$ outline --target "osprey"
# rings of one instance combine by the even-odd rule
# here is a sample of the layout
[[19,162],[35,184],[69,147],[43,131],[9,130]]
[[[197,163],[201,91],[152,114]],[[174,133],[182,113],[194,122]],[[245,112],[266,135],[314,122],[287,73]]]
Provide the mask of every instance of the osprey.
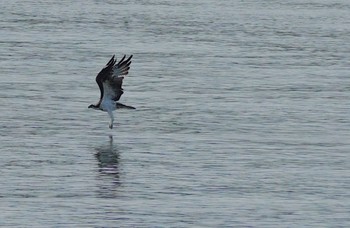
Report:
[[126,54],[117,64],[116,62],[115,55],[113,55],[109,62],[106,65],[98,74],[96,77],[96,83],[98,84],[100,91],[100,99],[96,105],[92,104],[87,108],[92,108],[96,110],[106,111],[110,117],[109,128],[112,129],[114,120],[113,111],[117,109],[135,109],[134,107],[125,105],[121,103],[117,102],[120,98],[123,93],[122,83],[124,78],[123,75],[127,75],[130,68],[131,61],[132,55],[125,60]]

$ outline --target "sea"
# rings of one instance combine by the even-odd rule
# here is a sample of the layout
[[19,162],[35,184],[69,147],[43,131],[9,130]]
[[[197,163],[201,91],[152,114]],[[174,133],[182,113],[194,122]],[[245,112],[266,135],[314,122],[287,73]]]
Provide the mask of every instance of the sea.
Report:
[[[346,0],[177,0],[1,0],[0,16],[0,227],[265,227],[350,227],[350,1]],[[117,61],[125,55],[133,55],[131,67],[123,83],[124,93],[119,102],[136,107],[136,110],[116,110],[114,129],[108,129],[109,117],[105,112],[88,109],[88,105],[98,103],[100,92],[94,78],[115,53]]]

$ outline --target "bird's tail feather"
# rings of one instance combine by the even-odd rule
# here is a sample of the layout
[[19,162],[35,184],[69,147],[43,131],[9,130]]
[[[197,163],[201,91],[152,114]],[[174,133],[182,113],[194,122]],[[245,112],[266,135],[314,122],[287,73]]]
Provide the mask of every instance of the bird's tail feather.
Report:
[[125,105],[121,103],[117,102],[116,104],[116,108],[119,109],[136,109],[136,108],[131,106]]

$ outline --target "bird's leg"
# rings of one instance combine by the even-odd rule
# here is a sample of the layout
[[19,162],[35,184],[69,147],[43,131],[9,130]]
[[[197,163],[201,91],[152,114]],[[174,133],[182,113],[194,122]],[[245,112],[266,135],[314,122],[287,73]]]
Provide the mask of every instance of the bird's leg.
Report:
[[110,119],[109,128],[112,129],[113,127],[114,117],[112,111],[110,111],[112,110],[108,111],[109,117],[110,115]]

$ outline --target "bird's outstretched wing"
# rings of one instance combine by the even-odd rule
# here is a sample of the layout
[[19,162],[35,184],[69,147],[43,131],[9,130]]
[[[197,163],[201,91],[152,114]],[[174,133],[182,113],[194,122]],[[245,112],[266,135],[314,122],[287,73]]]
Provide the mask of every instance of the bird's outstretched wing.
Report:
[[123,93],[122,82],[123,84],[123,75],[127,75],[130,68],[131,61],[132,55],[125,60],[126,54],[117,64],[114,54],[106,65],[99,73],[96,78],[96,81],[100,89],[101,94],[100,97],[100,103],[104,99],[110,99],[116,101],[118,101]]

